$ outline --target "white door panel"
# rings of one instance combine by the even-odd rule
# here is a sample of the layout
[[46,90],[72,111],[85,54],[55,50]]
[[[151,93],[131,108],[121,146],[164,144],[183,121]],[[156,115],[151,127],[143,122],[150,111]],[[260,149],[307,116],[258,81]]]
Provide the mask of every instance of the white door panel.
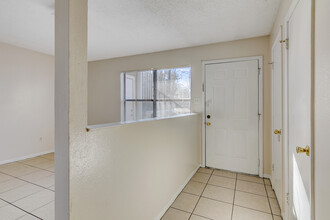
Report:
[[258,60],[237,62],[213,64],[207,64],[205,68],[206,76],[206,115],[211,116],[205,120],[212,124],[206,127],[206,166],[246,173],[254,174],[258,174]]
[[289,20],[288,25],[289,46],[288,55],[288,93],[289,137],[289,188],[290,194],[289,211],[290,219],[307,220],[311,220],[311,157],[303,153],[298,154],[296,151],[297,146],[302,147],[311,146],[311,0],[300,0],[294,10]]
[[[272,52],[272,63],[273,61],[272,68],[272,128],[273,126],[272,133],[272,179],[271,177],[272,182],[272,186],[276,194],[281,209],[283,209],[282,204],[282,170],[283,166],[282,162],[282,62],[281,57],[282,59],[282,54],[280,39],[281,33],[279,33],[273,47]],[[276,134],[275,129],[281,132]]]

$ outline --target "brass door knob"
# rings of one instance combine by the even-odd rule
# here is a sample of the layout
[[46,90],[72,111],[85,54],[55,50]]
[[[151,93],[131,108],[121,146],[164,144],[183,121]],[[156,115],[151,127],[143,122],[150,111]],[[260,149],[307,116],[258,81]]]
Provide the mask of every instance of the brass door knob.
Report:
[[209,126],[212,124],[210,122],[206,122],[206,125]]
[[277,130],[277,128],[274,132],[274,134],[281,134],[281,130]]
[[306,153],[307,156],[310,156],[310,147],[308,146],[305,147],[307,148],[303,148],[298,146],[296,148],[296,152],[299,153]]

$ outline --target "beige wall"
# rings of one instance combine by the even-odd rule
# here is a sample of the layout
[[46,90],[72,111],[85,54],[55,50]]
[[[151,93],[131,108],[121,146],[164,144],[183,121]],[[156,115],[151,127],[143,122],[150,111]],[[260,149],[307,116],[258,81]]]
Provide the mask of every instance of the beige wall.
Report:
[[135,123],[96,129],[91,129],[87,134],[87,145],[73,153],[78,157],[71,157],[71,178],[72,208],[71,219],[87,220],[92,219],[123,219],[146,220],[159,219],[189,178],[200,164],[201,132],[201,114],[197,115]]
[[2,43],[0,43],[0,96],[1,104],[0,113],[1,117],[0,138],[1,142],[0,147],[0,164],[16,160],[51,151],[54,149],[54,57],[17,47]]
[[188,48],[134,56],[90,62],[88,69],[88,120],[89,124],[93,124],[106,123],[120,121],[120,73],[124,71],[135,70],[140,70],[154,68],[165,68],[190,65],[192,72],[192,99],[199,98],[200,102],[196,104],[192,102],[192,112],[202,112],[202,106],[201,100],[202,96],[202,61],[231,58],[253,56],[263,56],[264,60],[264,155],[264,174],[271,174],[271,103],[270,94],[271,90],[270,77],[270,67],[268,63],[270,59],[269,42],[269,37],[265,37],[253,38],[249,39]]
[[330,166],[330,128],[329,130],[330,122],[330,40],[330,27],[329,23],[330,19],[330,1],[326,0],[316,0],[315,17],[315,144],[315,203],[315,220],[329,219],[329,207],[330,191],[329,186],[330,178],[330,174],[329,170]]

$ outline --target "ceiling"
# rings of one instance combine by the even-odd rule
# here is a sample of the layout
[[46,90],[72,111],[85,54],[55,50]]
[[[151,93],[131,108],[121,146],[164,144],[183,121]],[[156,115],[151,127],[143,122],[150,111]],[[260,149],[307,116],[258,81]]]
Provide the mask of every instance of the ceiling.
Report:
[[[89,0],[88,53],[89,60],[95,60],[126,56],[187,47],[267,35],[270,33],[281,0]],[[54,54],[54,0],[0,0],[0,41],[22,47],[49,54]]]

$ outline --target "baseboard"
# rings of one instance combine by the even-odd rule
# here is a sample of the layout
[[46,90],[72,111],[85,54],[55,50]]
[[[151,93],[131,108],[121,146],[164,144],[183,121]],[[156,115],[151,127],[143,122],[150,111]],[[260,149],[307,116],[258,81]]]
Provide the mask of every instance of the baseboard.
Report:
[[267,174],[263,174],[263,178],[266,178],[271,179],[271,175]]
[[1,165],[9,163],[16,162],[18,161],[27,159],[39,156],[50,153],[54,152],[54,150],[49,150],[51,151],[46,151],[35,154],[31,154],[26,156],[14,158],[9,160],[1,161],[0,164]]
[[156,220],[160,220],[162,217],[170,207],[177,197],[181,192],[190,180],[201,166],[200,164],[188,177],[185,181],[184,183],[173,196],[168,203],[164,208],[158,215],[155,219]]

